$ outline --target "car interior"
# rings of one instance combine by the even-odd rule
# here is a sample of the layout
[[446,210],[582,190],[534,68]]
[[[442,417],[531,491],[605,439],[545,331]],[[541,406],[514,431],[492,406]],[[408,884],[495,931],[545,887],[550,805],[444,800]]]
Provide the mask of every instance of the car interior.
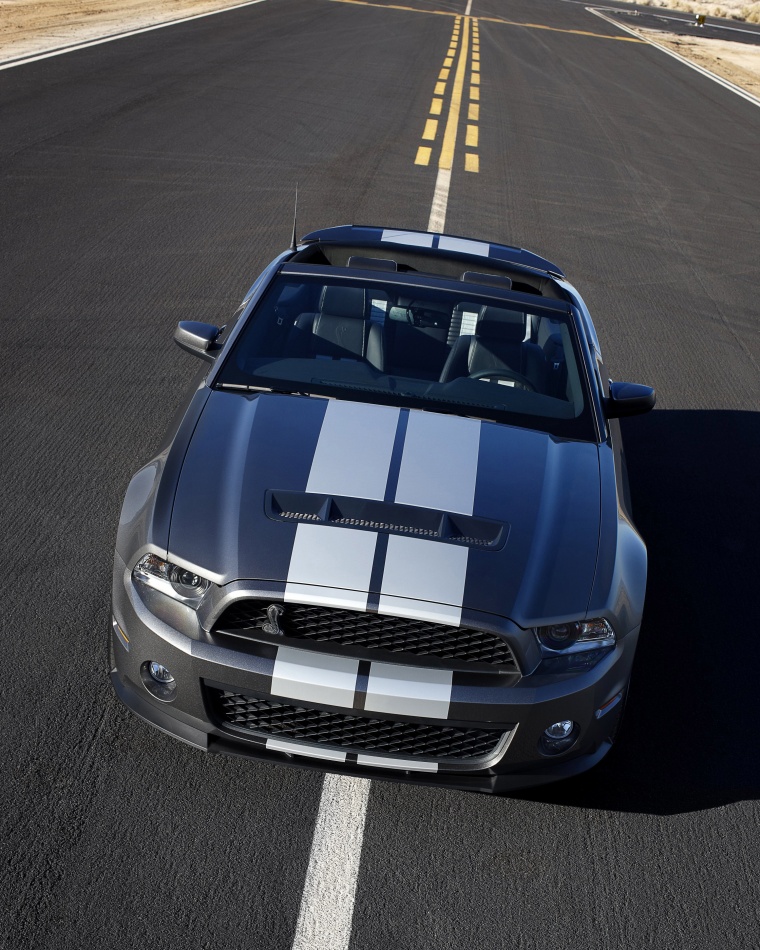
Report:
[[567,305],[549,299],[549,307],[538,291],[514,293],[514,283],[509,276],[460,270],[457,284],[399,273],[397,261],[349,256],[346,271],[320,266],[285,266],[256,308],[236,344],[233,357],[240,385],[249,377],[283,379],[304,384],[352,387],[392,394],[402,388],[405,394],[476,406],[513,407],[515,411],[566,419],[578,417],[586,405]]

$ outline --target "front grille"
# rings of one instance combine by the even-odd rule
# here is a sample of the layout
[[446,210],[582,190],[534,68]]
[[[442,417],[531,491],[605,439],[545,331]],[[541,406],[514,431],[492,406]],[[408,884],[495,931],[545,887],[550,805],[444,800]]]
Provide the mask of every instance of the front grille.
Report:
[[[509,645],[499,636],[490,632],[364,612],[310,605],[279,603],[283,611],[277,620],[282,640],[303,640],[322,643],[335,643],[357,655],[367,651],[376,651],[398,655],[434,657],[450,666],[480,664],[510,672],[517,672],[517,667]],[[214,627],[214,632],[259,636],[269,623],[267,613],[270,601],[247,599],[234,602],[222,615]]]
[[215,719],[234,731],[242,731],[264,737],[276,737],[338,748],[348,752],[364,753],[368,752],[411,757],[463,760],[482,758],[493,752],[507,727],[502,726],[499,730],[466,729],[422,723],[402,722],[342,714],[283,703],[235,693],[227,690],[206,686],[207,692]]

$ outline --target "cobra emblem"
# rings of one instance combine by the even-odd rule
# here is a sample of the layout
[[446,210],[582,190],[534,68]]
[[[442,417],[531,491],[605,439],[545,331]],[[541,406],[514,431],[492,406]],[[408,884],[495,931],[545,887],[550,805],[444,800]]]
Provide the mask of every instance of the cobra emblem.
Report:
[[268,622],[264,623],[262,627],[263,632],[274,635],[283,635],[284,631],[279,627],[279,619],[284,613],[284,609],[281,605],[275,604],[271,604],[267,609]]

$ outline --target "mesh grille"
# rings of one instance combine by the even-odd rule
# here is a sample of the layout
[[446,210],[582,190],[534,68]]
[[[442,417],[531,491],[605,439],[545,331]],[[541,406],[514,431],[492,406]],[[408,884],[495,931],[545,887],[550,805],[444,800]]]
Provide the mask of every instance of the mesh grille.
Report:
[[217,719],[229,727],[269,737],[276,737],[338,747],[345,751],[382,753],[400,756],[466,760],[483,757],[492,752],[503,735],[505,727],[497,731],[455,728],[430,724],[390,721],[307,708],[253,697],[211,687],[206,687]]
[[[388,653],[435,657],[453,664],[484,664],[513,672],[518,670],[508,644],[499,636],[489,632],[363,612],[297,604],[279,604],[283,611],[278,620],[280,631],[285,639],[335,643],[359,651],[384,651]],[[267,609],[271,602],[253,600],[240,600],[229,606],[215,626],[215,632],[247,633],[256,634],[262,632],[268,623]]]

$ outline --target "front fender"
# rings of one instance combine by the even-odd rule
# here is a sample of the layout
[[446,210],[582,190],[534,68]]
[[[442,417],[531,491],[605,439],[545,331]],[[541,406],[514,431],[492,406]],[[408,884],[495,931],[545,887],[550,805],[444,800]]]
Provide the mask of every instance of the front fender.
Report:
[[136,473],[130,481],[122,507],[117,533],[116,552],[127,564],[135,552],[147,546],[162,552],[166,557],[172,509],[179,477],[189,443],[210,393],[207,385],[201,384],[193,393],[189,401],[177,415],[177,421],[170,426],[159,453]]

